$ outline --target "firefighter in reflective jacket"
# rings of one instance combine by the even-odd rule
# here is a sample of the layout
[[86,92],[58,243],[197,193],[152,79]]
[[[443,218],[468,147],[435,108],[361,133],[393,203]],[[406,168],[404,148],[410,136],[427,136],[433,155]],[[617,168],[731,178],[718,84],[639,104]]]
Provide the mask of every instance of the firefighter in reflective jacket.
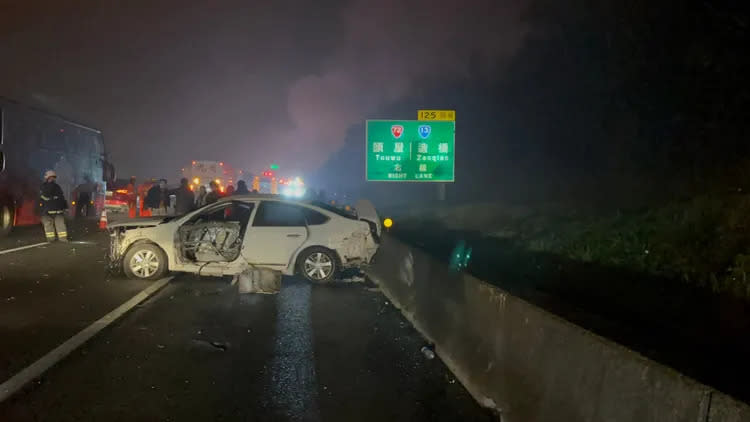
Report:
[[62,189],[56,182],[56,176],[55,172],[50,170],[46,172],[44,176],[45,180],[41,187],[40,192],[41,218],[45,233],[46,241],[51,242],[55,241],[56,233],[58,239],[63,242],[68,242],[64,216],[64,212],[67,208],[67,202],[64,197]]

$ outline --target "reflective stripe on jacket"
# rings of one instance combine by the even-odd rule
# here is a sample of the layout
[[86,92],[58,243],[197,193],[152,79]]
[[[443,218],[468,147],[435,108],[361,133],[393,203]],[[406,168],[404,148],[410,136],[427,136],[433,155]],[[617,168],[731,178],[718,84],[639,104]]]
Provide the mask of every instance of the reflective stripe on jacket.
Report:
[[61,188],[56,182],[44,182],[40,189],[40,201],[42,214],[61,214],[68,206]]

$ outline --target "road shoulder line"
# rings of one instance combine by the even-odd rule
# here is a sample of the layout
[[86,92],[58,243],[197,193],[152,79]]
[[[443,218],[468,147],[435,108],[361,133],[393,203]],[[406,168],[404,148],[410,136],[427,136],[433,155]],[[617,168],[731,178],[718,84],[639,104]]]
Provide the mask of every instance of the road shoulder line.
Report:
[[39,242],[41,243],[32,244],[10,249],[0,250],[0,255],[24,250],[45,245],[49,244],[47,243],[49,242]]
[[169,283],[172,277],[168,277],[156,281],[127,301],[76,334],[39,359],[4,382],[0,386],[0,402],[4,401],[22,388],[28,383],[39,377],[45,372],[110,324],[124,315],[130,310],[157,292]]

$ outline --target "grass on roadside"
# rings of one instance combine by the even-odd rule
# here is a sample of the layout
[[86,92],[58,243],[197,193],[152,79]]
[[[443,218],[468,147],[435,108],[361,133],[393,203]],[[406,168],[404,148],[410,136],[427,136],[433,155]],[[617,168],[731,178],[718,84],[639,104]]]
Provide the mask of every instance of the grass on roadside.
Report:
[[453,230],[481,231],[485,236],[506,239],[522,249],[534,252],[552,253],[576,261],[594,264],[675,279],[750,301],[750,195],[730,194],[701,196],[688,200],[668,203],[664,206],[636,211],[618,211],[607,213],[597,213],[559,204],[536,207],[514,207],[491,203],[411,210],[401,213],[399,223],[406,226],[427,220],[438,221],[443,227]]

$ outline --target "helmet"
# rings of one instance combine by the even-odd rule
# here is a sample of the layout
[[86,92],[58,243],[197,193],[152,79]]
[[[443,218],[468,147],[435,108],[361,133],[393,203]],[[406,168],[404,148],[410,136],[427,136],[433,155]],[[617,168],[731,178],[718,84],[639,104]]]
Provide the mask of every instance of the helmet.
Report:
[[47,170],[44,175],[44,179],[46,180],[51,177],[56,177],[56,175],[55,171],[51,170]]

